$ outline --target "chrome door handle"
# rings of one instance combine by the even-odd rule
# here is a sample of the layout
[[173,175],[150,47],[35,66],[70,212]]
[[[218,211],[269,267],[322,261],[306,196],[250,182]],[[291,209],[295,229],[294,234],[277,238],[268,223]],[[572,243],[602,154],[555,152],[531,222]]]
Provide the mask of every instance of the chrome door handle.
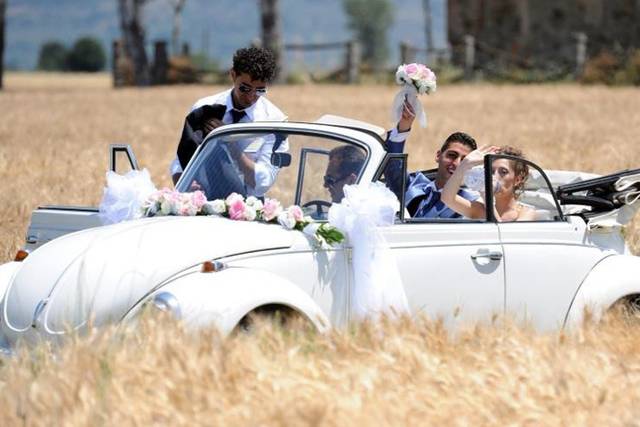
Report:
[[498,261],[502,259],[503,255],[502,252],[496,251],[492,251],[494,252],[488,252],[472,254],[471,257],[474,261],[475,260],[482,258],[488,258],[492,260]]

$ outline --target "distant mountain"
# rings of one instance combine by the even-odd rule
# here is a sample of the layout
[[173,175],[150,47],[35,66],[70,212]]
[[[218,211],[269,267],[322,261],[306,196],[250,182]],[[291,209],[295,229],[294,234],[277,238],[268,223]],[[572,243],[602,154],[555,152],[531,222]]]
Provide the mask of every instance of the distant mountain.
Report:
[[[5,63],[8,68],[31,69],[35,67],[40,46],[47,40],[58,40],[70,46],[80,36],[91,35],[101,39],[106,50],[110,52],[111,41],[119,36],[119,27],[116,0],[9,0],[7,12]],[[235,49],[248,44],[259,36],[259,21],[258,0],[187,0],[182,16],[182,39],[191,45],[192,52],[206,52],[225,66],[229,65],[230,57]],[[283,23],[283,35],[285,43],[342,41],[350,38],[342,5],[342,0],[281,0]],[[393,57],[389,58],[390,64],[400,60],[397,46],[400,41],[406,41],[419,46],[424,46],[424,34],[422,0],[393,0],[396,10],[394,23],[389,33],[389,41]],[[169,40],[171,32],[172,10],[167,0],[150,0],[144,10],[148,41],[163,39]],[[306,66],[328,68],[342,62],[342,54],[325,52],[303,55],[293,54],[286,57],[290,67],[303,62]],[[446,45],[445,0],[432,0],[434,31],[434,41],[437,47]]]

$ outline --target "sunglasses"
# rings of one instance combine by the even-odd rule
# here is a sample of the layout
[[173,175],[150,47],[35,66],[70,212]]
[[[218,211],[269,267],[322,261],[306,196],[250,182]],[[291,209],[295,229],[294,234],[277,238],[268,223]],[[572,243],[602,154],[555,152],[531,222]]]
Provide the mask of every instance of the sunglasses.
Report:
[[259,88],[254,88],[244,83],[241,83],[238,88],[241,93],[245,94],[249,94],[253,92],[255,92],[256,96],[261,96],[266,95],[267,91],[267,87]]
[[333,186],[337,183],[343,180],[349,176],[351,175],[351,173],[347,173],[347,174],[340,177],[334,177],[329,175],[325,175],[323,178],[325,187]]

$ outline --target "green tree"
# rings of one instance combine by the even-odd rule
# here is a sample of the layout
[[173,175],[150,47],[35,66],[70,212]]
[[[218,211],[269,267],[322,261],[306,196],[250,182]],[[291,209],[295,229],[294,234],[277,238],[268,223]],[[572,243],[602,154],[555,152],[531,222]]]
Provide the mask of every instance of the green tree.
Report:
[[393,9],[390,0],[344,0],[343,6],[348,18],[348,23],[349,27],[355,34],[362,47],[362,55],[363,61],[378,69],[383,66],[388,56],[389,48],[388,50],[387,32],[393,22]]
[[68,55],[67,62],[69,70],[74,71],[96,72],[104,69],[106,62],[106,57],[104,49],[99,41],[92,37],[84,37],[77,40]]
[[57,41],[47,41],[40,48],[37,67],[39,70],[50,71],[64,71],[67,67],[67,62],[68,50],[63,44]]

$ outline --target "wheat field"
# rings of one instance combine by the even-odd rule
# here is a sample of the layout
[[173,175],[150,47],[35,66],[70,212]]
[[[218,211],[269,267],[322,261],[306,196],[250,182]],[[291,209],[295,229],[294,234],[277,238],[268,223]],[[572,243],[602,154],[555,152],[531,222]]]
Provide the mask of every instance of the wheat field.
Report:
[[[61,348],[22,349],[16,357],[0,359],[0,425],[437,425],[640,425],[640,366],[638,329],[616,318],[599,325],[585,324],[580,330],[541,334],[499,317],[492,325],[472,325],[452,337],[435,319],[403,320],[375,326],[366,325],[324,335],[266,327],[260,334],[221,340],[211,330],[193,336],[160,319],[144,320],[137,332],[102,331],[73,340]],[[184,115],[197,98],[216,92],[223,87],[187,86],[112,90],[108,75],[7,74],[0,100],[0,262],[9,261],[23,242],[31,210],[43,204],[95,205],[99,202],[108,162],[108,143],[130,142],[142,167],[148,168],[156,185],[169,185],[168,166],[174,154]],[[585,87],[573,85],[538,85],[524,86],[473,84],[441,87],[424,101],[430,124],[425,130],[415,126],[407,147],[411,169],[433,167],[435,151],[448,134],[462,129],[482,143],[520,146],[529,158],[546,169],[566,169],[600,173],[640,167],[640,89],[632,88]],[[396,88],[391,86],[302,85],[272,87],[268,96],[295,121],[312,121],[327,112],[390,127],[389,107]],[[624,235],[633,251],[640,252],[639,220],[634,220]]]

